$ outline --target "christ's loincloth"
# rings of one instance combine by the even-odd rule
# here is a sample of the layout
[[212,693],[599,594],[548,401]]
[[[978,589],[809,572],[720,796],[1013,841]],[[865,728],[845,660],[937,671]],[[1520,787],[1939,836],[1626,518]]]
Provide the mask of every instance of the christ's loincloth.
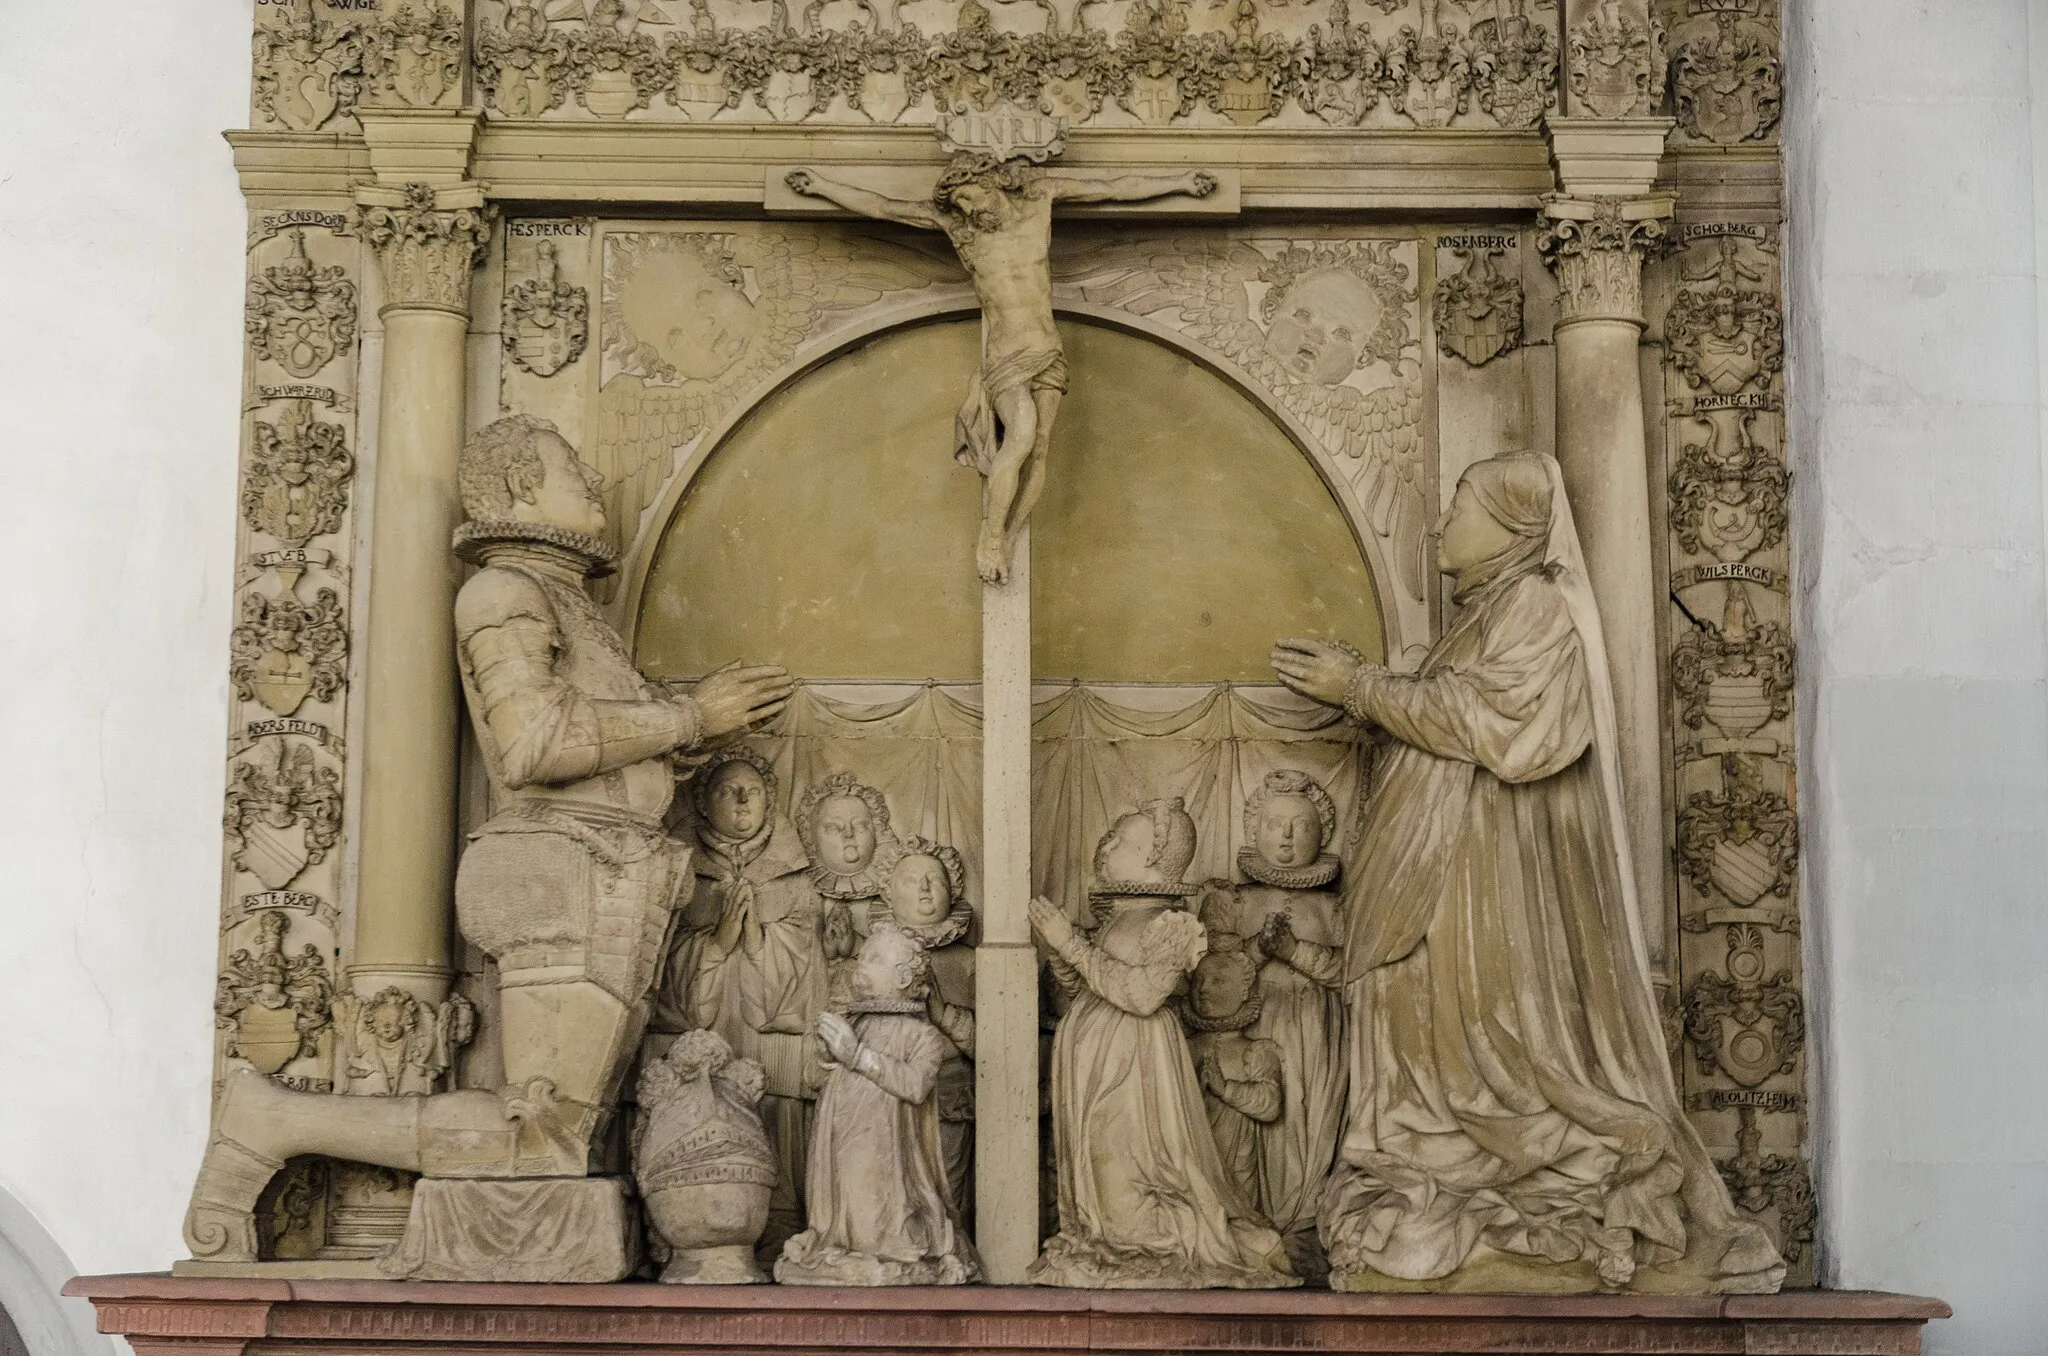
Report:
[[1068,364],[1059,348],[1033,348],[1021,350],[986,367],[972,379],[968,395],[956,416],[956,459],[986,477],[990,471],[998,446],[996,399],[1018,387],[1065,392],[1068,387]]

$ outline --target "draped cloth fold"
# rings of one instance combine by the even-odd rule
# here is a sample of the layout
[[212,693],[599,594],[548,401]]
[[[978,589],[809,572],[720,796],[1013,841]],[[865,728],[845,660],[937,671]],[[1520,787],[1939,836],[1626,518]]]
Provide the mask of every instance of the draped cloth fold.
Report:
[[1362,849],[1345,874],[1343,962],[1351,1015],[1347,1125],[1318,1224],[1334,1270],[1347,1285],[1376,1273],[1405,1280],[1439,1280],[1467,1264],[1479,1247],[1560,1264],[1592,1263],[1606,1287],[1627,1285],[1639,1265],[1683,1264],[1704,1289],[1775,1290],[1784,1265],[1758,1226],[1738,1219],[1725,1186],[1682,1110],[1663,1043],[1622,819],[1614,708],[1601,627],[1557,465],[1545,455],[1483,461],[1466,474],[1480,503],[1517,538],[1457,579],[1462,611],[1413,676],[1366,668],[1349,705],[1397,739],[1365,811]]

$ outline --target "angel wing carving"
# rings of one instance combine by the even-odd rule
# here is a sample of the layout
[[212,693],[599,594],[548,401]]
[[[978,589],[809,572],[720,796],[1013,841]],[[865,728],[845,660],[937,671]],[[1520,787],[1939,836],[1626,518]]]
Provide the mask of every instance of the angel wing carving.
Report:
[[[1395,257],[1397,240],[1250,240],[1175,236],[1096,247],[1054,259],[1057,278],[1090,301],[1162,322],[1246,372],[1317,439],[1345,472],[1410,597],[1420,599],[1428,576],[1423,549],[1429,521],[1421,430],[1423,388],[1414,285],[1409,267]],[[1357,383],[1356,374],[1383,363],[1393,380],[1369,389]]]
[[623,550],[636,538],[641,516],[674,473],[680,453],[789,362],[803,344],[828,337],[885,296],[965,281],[955,260],[841,228],[821,226],[765,231],[668,230],[614,233],[606,238],[603,274],[601,379],[589,459],[603,476],[613,544]]

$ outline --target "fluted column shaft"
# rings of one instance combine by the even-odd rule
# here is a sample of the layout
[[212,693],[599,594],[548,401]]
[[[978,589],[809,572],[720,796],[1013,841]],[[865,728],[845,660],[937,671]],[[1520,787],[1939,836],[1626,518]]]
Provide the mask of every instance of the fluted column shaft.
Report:
[[452,612],[460,575],[450,538],[460,519],[457,466],[464,435],[466,348],[471,277],[490,237],[490,214],[473,184],[444,188],[412,184],[360,191],[357,226],[377,255],[385,283],[384,338],[369,558],[371,571],[364,641],[361,806],[355,944],[349,979],[360,993],[395,984],[432,1003],[445,996],[449,974],[461,701],[455,663]]
[[1643,328],[1642,271],[1646,257],[1661,246],[1674,203],[1668,196],[1578,198],[1557,194],[1546,201],[1539,246],[1559,281],[1559,317],[1554,336],[1556,361],[1556,453],[1575,515],[1592,588],[1601,614],[1617,713],[1622,789],[1636,885],[1653,965],[1663,971],[1666,862],[1660,671],[1648,456],[1639,348]]

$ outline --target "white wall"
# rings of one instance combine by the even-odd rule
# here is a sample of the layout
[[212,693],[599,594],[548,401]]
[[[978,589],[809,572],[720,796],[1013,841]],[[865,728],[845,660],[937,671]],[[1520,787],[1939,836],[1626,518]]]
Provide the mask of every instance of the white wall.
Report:
[[12,1248],[41,1252],[53,1270],[155,1269],[178,1253],[181,1211],[205,1133],[226,703],[224,664],[232,563],[243,214],[221,128],[245,124],[250,0],[80,6],[0,0],[0,448],[0,1187],[21,1209],[0,1208]]
[[[2048,8],[2013,0],[1790,0],[1793,213],[1789,254],[1802,653],[1805,823],[1827,1262],[1834,1283],[1942,1294],[1959,1314],[1933,1331],[1933,1350],[1987,1356],[2048,1345],[2048,908],[2048,632],[2044,580],[2034,168],[2048,153],[2030,134],[2029,44],[2048,53]],[[84,6],[0,1],[0,584],[0,1143],[0,1227],[21,1265],[0,1247],[0,1297],[15,1306],[9,1275],[160,1268],[179,1253],[178,1221],[203,1138],[231,575],[242,215],[220,129],[243,123],[250,0]]]
[[1800,609],[1806,895],[1819,1055],[1824,1264],[1831,1284],[1939,1294],[1958,1314],[1931,1332],[1930,1350],[1984,1355],[2048,1350],[2048,1073],[2048,698],[2037,327],[2034,172],[2028,39],[2043,42],[2048,6],[2017,0],[1807,0],[1790,33],[1791,295],[1796,550],[1805,591]]

